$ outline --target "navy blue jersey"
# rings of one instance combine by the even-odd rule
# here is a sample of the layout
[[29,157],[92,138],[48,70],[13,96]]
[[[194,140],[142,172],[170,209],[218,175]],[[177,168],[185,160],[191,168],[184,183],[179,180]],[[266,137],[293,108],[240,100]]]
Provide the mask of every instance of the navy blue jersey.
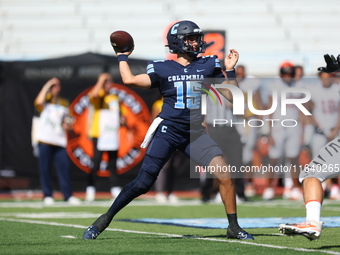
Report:
[[159,117],[181,123],[190,124],[199,124],[203,122],[203,116],[201,113],[201,88],[208,89],[202,84],[206,78],[224,78],[219,61],[217,56],[207,56],[197,58],[188,65],[184,66],[172,60],[152,61],[149,62],[147,68],[147,73],[150,77],[152,84],[151,88],[158,88],[164,99],[162,110]]

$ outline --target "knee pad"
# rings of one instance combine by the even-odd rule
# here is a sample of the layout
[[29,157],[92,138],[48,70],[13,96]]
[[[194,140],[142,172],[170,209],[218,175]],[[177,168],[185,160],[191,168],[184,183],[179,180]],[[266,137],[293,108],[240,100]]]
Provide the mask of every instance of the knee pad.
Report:
[[138,175],[136,179],[132,182],[134,182],[133,188],[136,192],[140,194],[144,194],[149,191],[156,180],[156,177],[154,177],[147,172],[143,170],[141,170]]

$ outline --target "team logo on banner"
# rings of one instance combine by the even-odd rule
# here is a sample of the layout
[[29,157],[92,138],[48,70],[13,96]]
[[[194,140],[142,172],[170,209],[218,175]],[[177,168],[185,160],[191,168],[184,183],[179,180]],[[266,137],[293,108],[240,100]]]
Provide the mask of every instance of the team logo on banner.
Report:
[[[114,83],[110,93],[118,96],[121,103],[124,108],[123,114],[126,120],[126,125],[120,126],[119,131],[119,144],[117,164],[117,173],[122,174],[128,171],[139,163],[143,158],[145,154],[145,150],[140,147],[150,124],[150,113],[143,99],[136,93],[130,89],[122,85]],[[93,151],[93,145],[91,140],[88,136],[89,122],[89,108],[90,104],[88,94],[91,88],[87,88],[70,104],[70,112],[74,118],[73,131],[68,137],[67,151],[70,158],[80,169],[88,173],[91,171]],[[104,177],[110,176],[110,172],[106,168],[108,159],[108,155],[104,152],[100,169],[97,170],[97,175]]]

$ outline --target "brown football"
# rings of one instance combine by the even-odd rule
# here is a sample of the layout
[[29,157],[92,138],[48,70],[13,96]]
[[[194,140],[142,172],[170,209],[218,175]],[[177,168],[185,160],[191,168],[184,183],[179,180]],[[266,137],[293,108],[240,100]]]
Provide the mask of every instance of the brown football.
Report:
[[110,34],[110,41],[112,46],[116,53],[117,52],[126,52],[131,51],[134,46],[134,41],[132,37],[128,32],[119,30],[121,31],[116,31]]

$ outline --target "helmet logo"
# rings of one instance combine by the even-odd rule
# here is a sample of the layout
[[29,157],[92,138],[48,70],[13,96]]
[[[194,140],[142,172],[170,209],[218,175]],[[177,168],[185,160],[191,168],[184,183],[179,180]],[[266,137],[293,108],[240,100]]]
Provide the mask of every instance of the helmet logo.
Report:
[[179,23],[175,24],[174,26],[172,26],[171,30],[171,34],[177,34],[177,28],[179,25]]

